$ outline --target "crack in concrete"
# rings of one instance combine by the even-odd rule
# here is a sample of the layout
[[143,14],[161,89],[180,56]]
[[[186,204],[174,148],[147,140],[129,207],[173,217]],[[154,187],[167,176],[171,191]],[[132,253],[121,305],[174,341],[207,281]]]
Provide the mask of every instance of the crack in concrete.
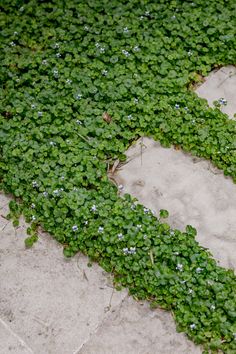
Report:
[[34,354],[33,350],[29,347],[23,339],[13,331],[7,323],[0,318],[0,322],[4,327],[9,332],[19,341],[21,345],[29,351],[29,353]]
[[[94,331],[90,333],[87,339],[71,354],[77,354],[81,353],[81,351],[86,344],[90,342],[90,341],[98,331],[103,325],[105,321],[109,319],[110,316],[111,318],[112,313],[108,313],[111,311],[107,311],[104,316],[100,323],[97,326],[94,330]],[[127,298],[130,295],[126,294],[125,296],[118,305],[113,308],[112,312],[118,311],[121,309],[124,302]]]

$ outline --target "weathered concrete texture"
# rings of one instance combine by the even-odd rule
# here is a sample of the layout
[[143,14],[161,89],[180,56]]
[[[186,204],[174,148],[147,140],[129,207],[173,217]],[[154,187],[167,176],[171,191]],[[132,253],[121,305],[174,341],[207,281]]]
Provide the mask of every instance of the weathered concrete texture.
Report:
[[25,344],[23,340],[14,333],[11,329],[4,321],[0,319],[0,353],[3,354],[15,354],[13,353],[22,354],[33,354],[32,350]]
[[[173,148],[168,149],[161,147],[159,143],[147,138],[138,142],[128,150],[127,155],[130,161],[118,172],[117,179],[118,183],[124,185],[123,193],[127,192],[136,197],[145,206],[155,210],[158,213],[160,209],[167,209],[170,213],[168,220],[172,227],[184,230],[185,226],[189,224],[197,228],[198,232],[197,240],[204,246],[210,249],[214,256],[219,262],[224,267],[236,269],[236,187],[231,178],[227,178],[208,161],[193,157]],[[142,147],[142,160],[141,157],[141,145]]]
[[[47,234],[43,233],[33,248],[26,250],[24,246],[24,240],[27,236],[25,225],[15,230],[5,219],[1,218],[0,230],[7,225],[1,233],[0,245],[0,272],[1,276],[0,289],[0,317],[16,334],[24,340],[34,353],[41,354],[64,354],[76,352],[97,328],[112,309],[119,305],[126,295],[126,292],[113,292],[111,277],[95,264],[91,268],[87,267],[87,258],[79,254],[67,261],[62,254],[62,247]],[[1,196],[1,204],[6,203],[6,197]],[[111,309],[108,308],[111,302]],[[8,345],[6,336],[6,346]]]
[[110,317],[105,320],[103,324],[89,342],[82,347],[80,354],[111,354],[186,354],[194,354],[201,353],[200,348],[197,348],[191,343],[186,340],[183,334],[176,335],[175,325],[169,312],[159,310],[153,311],[149,309],[147,303],[136,303],[132,298],[126,298],[120,307],[115,310]]
[[[209,249],[223,267],[236,269],[236,187],[231,178],[227,178],[207,160],[195,158],[178,150],[162,148],[158,142],[145,138],[128,149],[127,156],[130,161],[120,170],[117,176],[118,183],[124,185],[124,191],[129,193],[138,198],[139,202],[157,211],[164,208],[170,211],[170,216],[168,220],[172,226],[183,230],[186,224],[190,224],[196,227],[198,231],[197,238],[201,244]],[[198,95],[208,100],[209,105],[213,107],[213,101],[222,98],[227,99],[227,105],[220,108],[232,118],[236,110],[236,68],[232,66],[227,66],[211,73],[204,83],[195,91]]]
[[77,354],[81,353],[92,354],[116,354],[148,353],[152,354],[174,353],[178,345],[179,353],[200,354],[201,350],[192,343],[182,334],[176,333],[174,322],[170,314],[159,310],[150,310],[147,304],[141,305],[137,303],[128,296],[126,291],[118,292],[113,290],[111,277],[95,264],[91,268],[87,267],[88,258],[79,254],[68,261],[62,256],[62,246],[45,233],[41,234],[38,242],[30,249],[25,249],[24,242],[26,236],[26,225],[22,222],[20,228],[14,229],[11,223],[4,218],[7,214],[7,203],[10,199],[0,194],[0,296],[0,354]]
[[228,66],[226,67],[222,67],[220,70],[214,71],[209,75],[204,83],[199,87],[198,87],[196,91],[199,96],[206,99],[211,107],[213,107],[213,101],[218,101],[221,97],[227,100],[227,106],[221,106],[221,111],[227,114],[231,118],[233,118],[236,111],[236,67],[232,66]]

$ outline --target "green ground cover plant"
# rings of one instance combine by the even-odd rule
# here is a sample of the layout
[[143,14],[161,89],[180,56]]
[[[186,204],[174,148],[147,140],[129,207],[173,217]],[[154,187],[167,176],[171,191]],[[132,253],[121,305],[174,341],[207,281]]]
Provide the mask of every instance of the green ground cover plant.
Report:
[[[11,216],[16,227],[21,213],[31,224],[25,246],[30,247],[37,239],[37,227],[41,226],[63,244],[65,256],[70,257],[80,250],[114,275],[114,282],[117,288],[126,287],[136,299],[148,299],[152,307],[159,306],[172,311],[178,330],[183,331],[196,343],[204,345],[204,353],[214,353],[220,350],[225,353],[236,353],[236,278],[232,270],[227,270],[218,266],[208,250],[199,245],[195,238],[196,230],[188,225],[184,233],[172,228],[162,219],[169,214],[163,209],[159,218],[129,195],[120,196],[118,188],[110,182],[106,171],[118,160],[125,161],[125,150],[141,136],[151,136],[167,148],[173,144],[194,155],[208,159],[236,182],[236,123],[218,110],[209,108],[206,101],[199,98],[190,88],[214,68],[236,63],[236,4],[234,0],[156,1],[137,0],[43,1],[2,0],[0,4],[0,76],[1,80],[0,101],[0,188],[16,197],[10,204]],[[226,104],[222,99],[217,105]]]

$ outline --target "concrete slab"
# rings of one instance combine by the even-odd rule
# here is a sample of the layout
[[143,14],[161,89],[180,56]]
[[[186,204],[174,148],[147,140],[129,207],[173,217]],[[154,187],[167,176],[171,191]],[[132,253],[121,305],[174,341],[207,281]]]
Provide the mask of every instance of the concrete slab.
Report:
[[9,198],[0,193],[0,278],[0,353],[7,354],[79,354],[83,353],[90,354],[125,354],[140,353],[170,354],[176,352],[176,347],[180,349],[178,353],[200,354],[201,350],[192,343],[182,334],[176,333],[174,321],[169,313],[161,310],[151,310],[146,302],[142,305],[134,301],[128,296],[126,291],[118,292],[113,289],[110,275],[105,272],[95,264],[89,269],[87,266],[88,259],[80,254],[69,260],[63,258],[61,245],[54,241],[50,235],[42,233],[33,248],[26,250],[23,243],[26,236],[26,225],[22,222],[20,228],[14,229],[11,223],[4,218],[8,212],[7,206]]
[[0,353],[5,354],[15,354],[13,353],[22,354],[33,354],[33,352],[24,342],[17,334],[13,332],[10,328],[4,321],[0,319],[0,339],[1,337],[0,344]]
[[227,105],[221,105],[221,111],[227,114],[231,118],[233,118],[236,111],[236,67],[231,65],[229,66],[223,67],[219,70],[214,71],[208,76],[203,84],[196,89],[196,93],[201,97],[206,99],[211,107],[214,107],[213,102],[223,98],[227,101]]
[[[236,269],[236,187],[231,178],[226,177],[208,161],[193,157],[173,148],[166,149],[151,139],[145,138],[140,140],[127,151],[129,161],[123,168],[119,170],[116,178],[118,183],[123,185],[124,189],[122,193],[129,193],[137,198],[143,205],[154,210],[158,213],[160,209],[167,209],[170,213],[168,220],[172,227],[183,230],[188,223],[197,228],[198,232],[197,239],[202,245],[210,249],[214,256],[223,267]],[[142,151],[142,159],[141,156],[141,143],[144,145]]]
[[[40,236],[39,240],[32,249],[25,250],[24,241],[26,237],[26,226],[22,225],[16,231],[8,221],[1,217],[0,222],[1,237],[0,242],[0,272],[1,276],[0,287],[0,317],[9,327],[15,333],[31,348],[32,352],[39,354],[68,354],[77,353],[80,347],[86,342],[108,314],[112,310],[118,306],[127,294],[123,292],[114,292],[110,275],[106,273],[95,263],[91,269],[87,267],[88,259],[80,254],[69,260],[64,259],[61,246],[45,233]],[[7,198],[1,194],[1,205],[6,204]],[[5,336],[5,346],[9,345],[8,340]],[[6,215],[6,210],[1,210],[1,215]],[[18,354],[17,350],[10,352]]]
[[147,303],[138,303],[130,298],[125,298],[120,307],[115,310],[104,322],[88,343],[83,346],[79,354],[201,354],[200,347],[196,347],[192,342],[186,340],[184,334],[177,334],[173,320],[170,313],[159,309],[154,311],[149,309]]

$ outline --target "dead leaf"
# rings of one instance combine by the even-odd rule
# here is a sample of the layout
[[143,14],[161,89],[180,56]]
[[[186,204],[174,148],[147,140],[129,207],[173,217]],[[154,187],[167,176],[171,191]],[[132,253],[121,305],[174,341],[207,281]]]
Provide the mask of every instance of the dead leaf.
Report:
[[111,123],[112,119],[110,115],[106,112],[104,112],[103,115],[103,120],[107,122],[107,123]]
[[114,174],[116,169],[117,169],[118,165],[119,165],[120,161],[118,158],[117,161],[116,159],[111,169],[111,174]]

